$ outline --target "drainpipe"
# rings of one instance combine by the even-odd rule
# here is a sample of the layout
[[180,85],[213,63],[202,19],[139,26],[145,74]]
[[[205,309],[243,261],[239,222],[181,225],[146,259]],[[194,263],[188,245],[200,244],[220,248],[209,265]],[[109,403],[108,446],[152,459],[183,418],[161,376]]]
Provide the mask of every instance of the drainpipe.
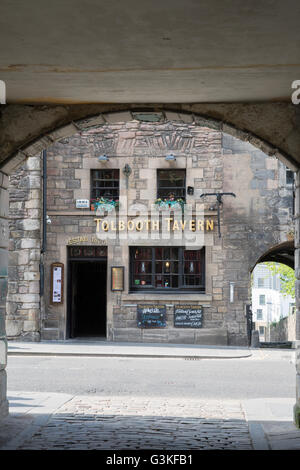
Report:
[[46,251],[47,239],[47,217],[46,213],[47,209],[47,163],[46,158],[47,160],[47,155],[46,150],[43,150],[42,155],[43,169],[42,173],[43,187],[42,218],[43,223],[42,232],[43,233],[42,240],[41,256],[40,269],[40,296],[43,296],[44,292],[44,265],[43,261],[44,255]]

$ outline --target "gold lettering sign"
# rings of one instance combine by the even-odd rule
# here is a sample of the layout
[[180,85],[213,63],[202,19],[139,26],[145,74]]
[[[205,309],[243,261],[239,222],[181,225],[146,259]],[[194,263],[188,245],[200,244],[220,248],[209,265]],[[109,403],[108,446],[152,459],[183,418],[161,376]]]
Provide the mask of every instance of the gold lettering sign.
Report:
[[111,290],[114,291],[123,291],[124,289],[124,268],[123,266],[119,267],[121,266],[117,267],[111,267]]
[[[148,219],[136,221],[130,219],[127,224],[123,221],[119,221],[117,224],[113,221],[109,222],[98,218],[95,219],[96,225],[96,232],[105,231],[103,232],[112,231],[122,231],[127,229],[127,231],[141,231],[146,230],[159,231],[161,226],[160,222],[154,220]],[[190,220],[188,225],[185,220],[184,222],[172,218],[165,218],[163,221],[163,226],[166,226],[168,231],[190,230],[194,232],[197,231],[213,231],[214,227],[214,222],[212,219],[198,220],[194,219]]]
[[67,245],[76,245],[84,243],[90,243],[94,244],[101,245],[105,244],[105,241],[101,239],[99,239],[95,236],[91,236],[90,240],[88,236],[76,236],[78,237],[71,238],[67,241]]

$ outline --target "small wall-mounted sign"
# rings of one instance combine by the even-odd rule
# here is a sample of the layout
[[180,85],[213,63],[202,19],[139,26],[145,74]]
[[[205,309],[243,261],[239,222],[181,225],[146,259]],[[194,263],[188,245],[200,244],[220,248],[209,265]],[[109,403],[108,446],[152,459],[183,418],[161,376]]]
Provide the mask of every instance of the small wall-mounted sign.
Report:
[[137,326],[140,328],[162,328],[166,327],[166,305],[148,304],[141,304],[137,306]]
[[63,287],[64,271],[64,267],[63,263],[52,263],[51,266],[51,289],[50,293],[51,297],[50,301],[52,305],[62,304],[63,302]]
[[76,199],[76,208],[88,208],[90,207],[90,203],[89,199]]
[[124,289],[124,268],[123,266],[119,267],[121,266],[117,267],[111,267],[111,290],[114,291],[123,291]]
[[203,306],[187,305],[175,305],[174,320],[174,327],[185,328],[201,328],[202,326],[203,310]]

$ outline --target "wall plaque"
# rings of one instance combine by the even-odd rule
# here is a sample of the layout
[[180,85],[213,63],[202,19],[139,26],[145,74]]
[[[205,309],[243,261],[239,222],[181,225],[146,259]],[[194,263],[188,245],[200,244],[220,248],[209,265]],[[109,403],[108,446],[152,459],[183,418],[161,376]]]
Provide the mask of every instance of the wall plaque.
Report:
[[187,305],[176,305],[174,312],[174,327],[187,328],[202,328],[203,306]]
[[90,206],[90,202],[89,199],[76,199],[76,208],[88,208],[89,210]]
[[137,306],[137,326],[141,328],[162,328],[166,327],[166,305],[146,304],[141,304]]
[[52,263],[51,266],[51,289],[50,293],[51,297],[50,301],[52,305],[62,304],[63,302],[63,289],[64,269],[64,265],[61,263]]
[[114,291],[123,291],[124,289],[124,267],[122,266],[120,267],[111,267],[111,290]]

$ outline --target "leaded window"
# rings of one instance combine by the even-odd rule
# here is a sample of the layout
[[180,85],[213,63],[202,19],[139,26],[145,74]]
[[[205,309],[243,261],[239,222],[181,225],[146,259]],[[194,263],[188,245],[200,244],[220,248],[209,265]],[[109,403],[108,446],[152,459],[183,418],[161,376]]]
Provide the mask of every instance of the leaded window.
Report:
[[111,199],[117,201],[119,198],[119,169],[101,169],[97,170],[91,170],[91,199],[92,201],[102,197],[104,198]]
[[205,249],[195,250],[187,250],[182,247],[130,247],[131,270],[130,275],[130,284],[131,290],[139,291],[140,290],[158,290],[165,291],[169,290],[173,291],[176,290],[205,291]]
[[186,173],[185,169],[170,169],[166,170],[157,170],[157,198],[167,199],[172,198],[177,199],[181,198],[185,201],[186,185]]

